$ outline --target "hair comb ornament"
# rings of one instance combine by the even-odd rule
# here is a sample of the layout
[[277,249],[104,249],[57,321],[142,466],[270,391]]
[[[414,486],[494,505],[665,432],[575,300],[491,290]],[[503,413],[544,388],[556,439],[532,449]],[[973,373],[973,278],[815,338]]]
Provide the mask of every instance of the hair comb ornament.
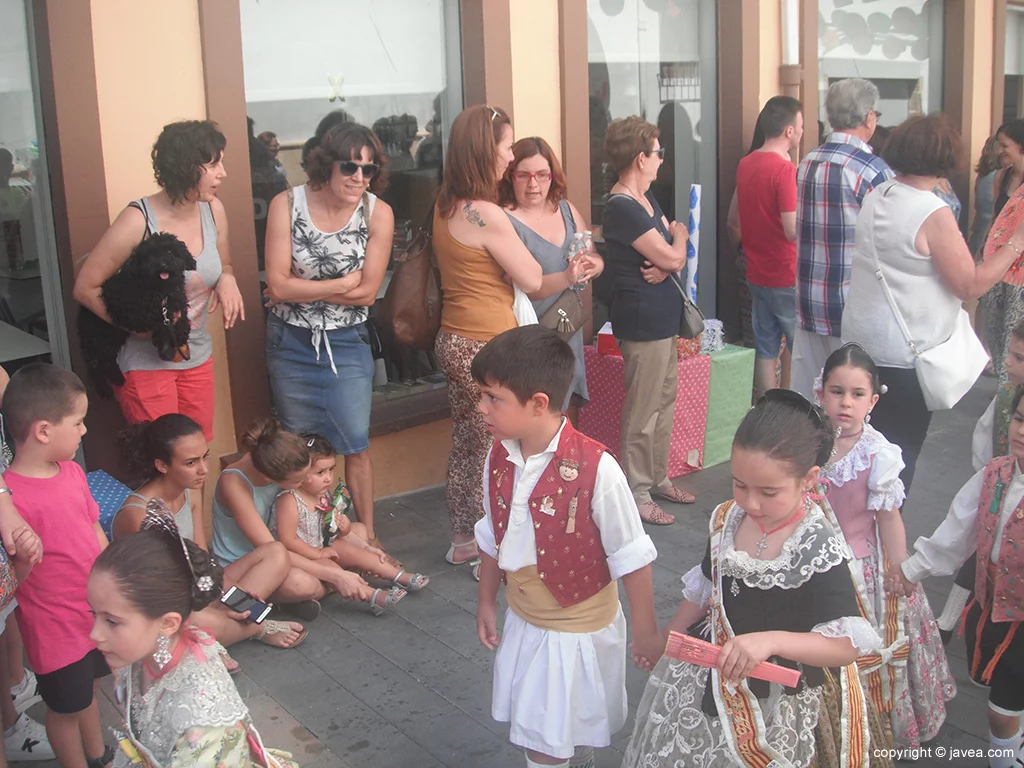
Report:
[[207,575],[200,577],[196,576],[194,567],[184,539],[181,535],[173,515],[165,501],[158,498],[152,498],[147,502],[145,515],[140,526],[140,531],[156,530],[174,538],[180,544],[183,555],[191,573],[193,582],[200,591],[207,592],[213,589],[214,585],[213,579]]

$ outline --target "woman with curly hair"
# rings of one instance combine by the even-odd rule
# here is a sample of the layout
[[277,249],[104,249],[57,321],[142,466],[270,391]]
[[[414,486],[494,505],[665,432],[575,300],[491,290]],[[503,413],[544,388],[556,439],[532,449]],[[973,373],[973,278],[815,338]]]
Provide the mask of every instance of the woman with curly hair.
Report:
[[276,196],[269,208],[266,247],[267,294],[273,303],[267,319],[266,352],[273,398],[278,417],[290,433],[322,433],[345,459],[345,480],[351,491],[355,509],[374,546],[379,546],[374,527],[373,471],[369,451],[369,424],[374,368],[368,324],[369,308],[377,297],[390,257],[394,233],[394,211],[376,196],[386,188],[385,157],[380,140],[369,128],[353,123],[341,123],[329,129],[307,157],[308,183]]
[[130,202],[114,221],[84,263],[75,281],[74,299],[105,320],[111,321],[101,294],[103,283],[117,272],[144,238],[159,231],[179,237],[195,258],[198,269],[185,273],[191,325],[189,358],[178,362],[161,360],[147,336],[131,334],[118,354],[118,365],[125,377],[125,384],[115,388],[115,396],[129,424],[152,420],[166,413],[184,413],[201,424],[205,438],[212,441],[214,414],[214,382],[211,338],[206,327],[208,313],[222,305],[225,330],[244,318],[244,307],[230,262],[227,216],[223,205],[215,195],[227,174],[223,162],[225,137],[211,121],[182,121],[165,126],[153,147],[152,160],[156,181],[162,191]]

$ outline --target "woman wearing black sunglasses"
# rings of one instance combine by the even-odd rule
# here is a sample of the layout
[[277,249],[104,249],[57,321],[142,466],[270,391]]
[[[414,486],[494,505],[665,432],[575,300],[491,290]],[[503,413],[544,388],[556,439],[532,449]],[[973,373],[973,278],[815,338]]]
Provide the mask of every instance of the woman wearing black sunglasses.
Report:
[[368,326],[368,308],[375,301],[387,268],[394,234],[394,216],[390,206],[375,196],[387,186],[382,168],[386,160],[380,140],[370,129],[352,122],[331,127],[307,156],[308,183],[276,196],[269,209],[266,245],[267,294],[272,303],[267,322],[267,359],[274,403],[281,422],[293,433],[316,432],[328,437],[337,452],[345,455],[345,476],[359,518],[376,546],[373,510],[373,473],[369,452],[369,422],[374,368]]

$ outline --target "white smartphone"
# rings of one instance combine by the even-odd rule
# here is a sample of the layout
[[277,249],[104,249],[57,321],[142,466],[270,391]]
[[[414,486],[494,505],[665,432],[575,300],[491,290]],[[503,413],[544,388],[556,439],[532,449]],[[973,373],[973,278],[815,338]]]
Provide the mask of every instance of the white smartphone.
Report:
[[249,612],[249,621],[258,624],[262,623],[271,610],[271,606],[258,600],[236,586],[232,586],[221,596],[221,602],[233,611],[240,613]]

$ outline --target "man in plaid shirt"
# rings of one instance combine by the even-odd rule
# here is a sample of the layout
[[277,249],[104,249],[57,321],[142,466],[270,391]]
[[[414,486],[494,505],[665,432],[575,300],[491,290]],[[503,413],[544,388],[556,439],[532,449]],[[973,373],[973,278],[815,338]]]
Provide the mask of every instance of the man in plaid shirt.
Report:
[[797,226],[798,248],[797,283],[797,328],[795,333],[791,379],[791,388],[813,399],[813,381],[820,373],[828,356],[841,346],[841,319],[848,287],[855,240],[855,224],[864,197],[876,186],[893,177],[893,172],[881,158],[874,155],[868,142],[874,133],[880,113],[876,111],[879,95],[877,87],[868,80],[853,78],[836,82],[829,88],[826,99],[826,112],[833,132],[824,144],[808,153],[799,166],[797,176]]

